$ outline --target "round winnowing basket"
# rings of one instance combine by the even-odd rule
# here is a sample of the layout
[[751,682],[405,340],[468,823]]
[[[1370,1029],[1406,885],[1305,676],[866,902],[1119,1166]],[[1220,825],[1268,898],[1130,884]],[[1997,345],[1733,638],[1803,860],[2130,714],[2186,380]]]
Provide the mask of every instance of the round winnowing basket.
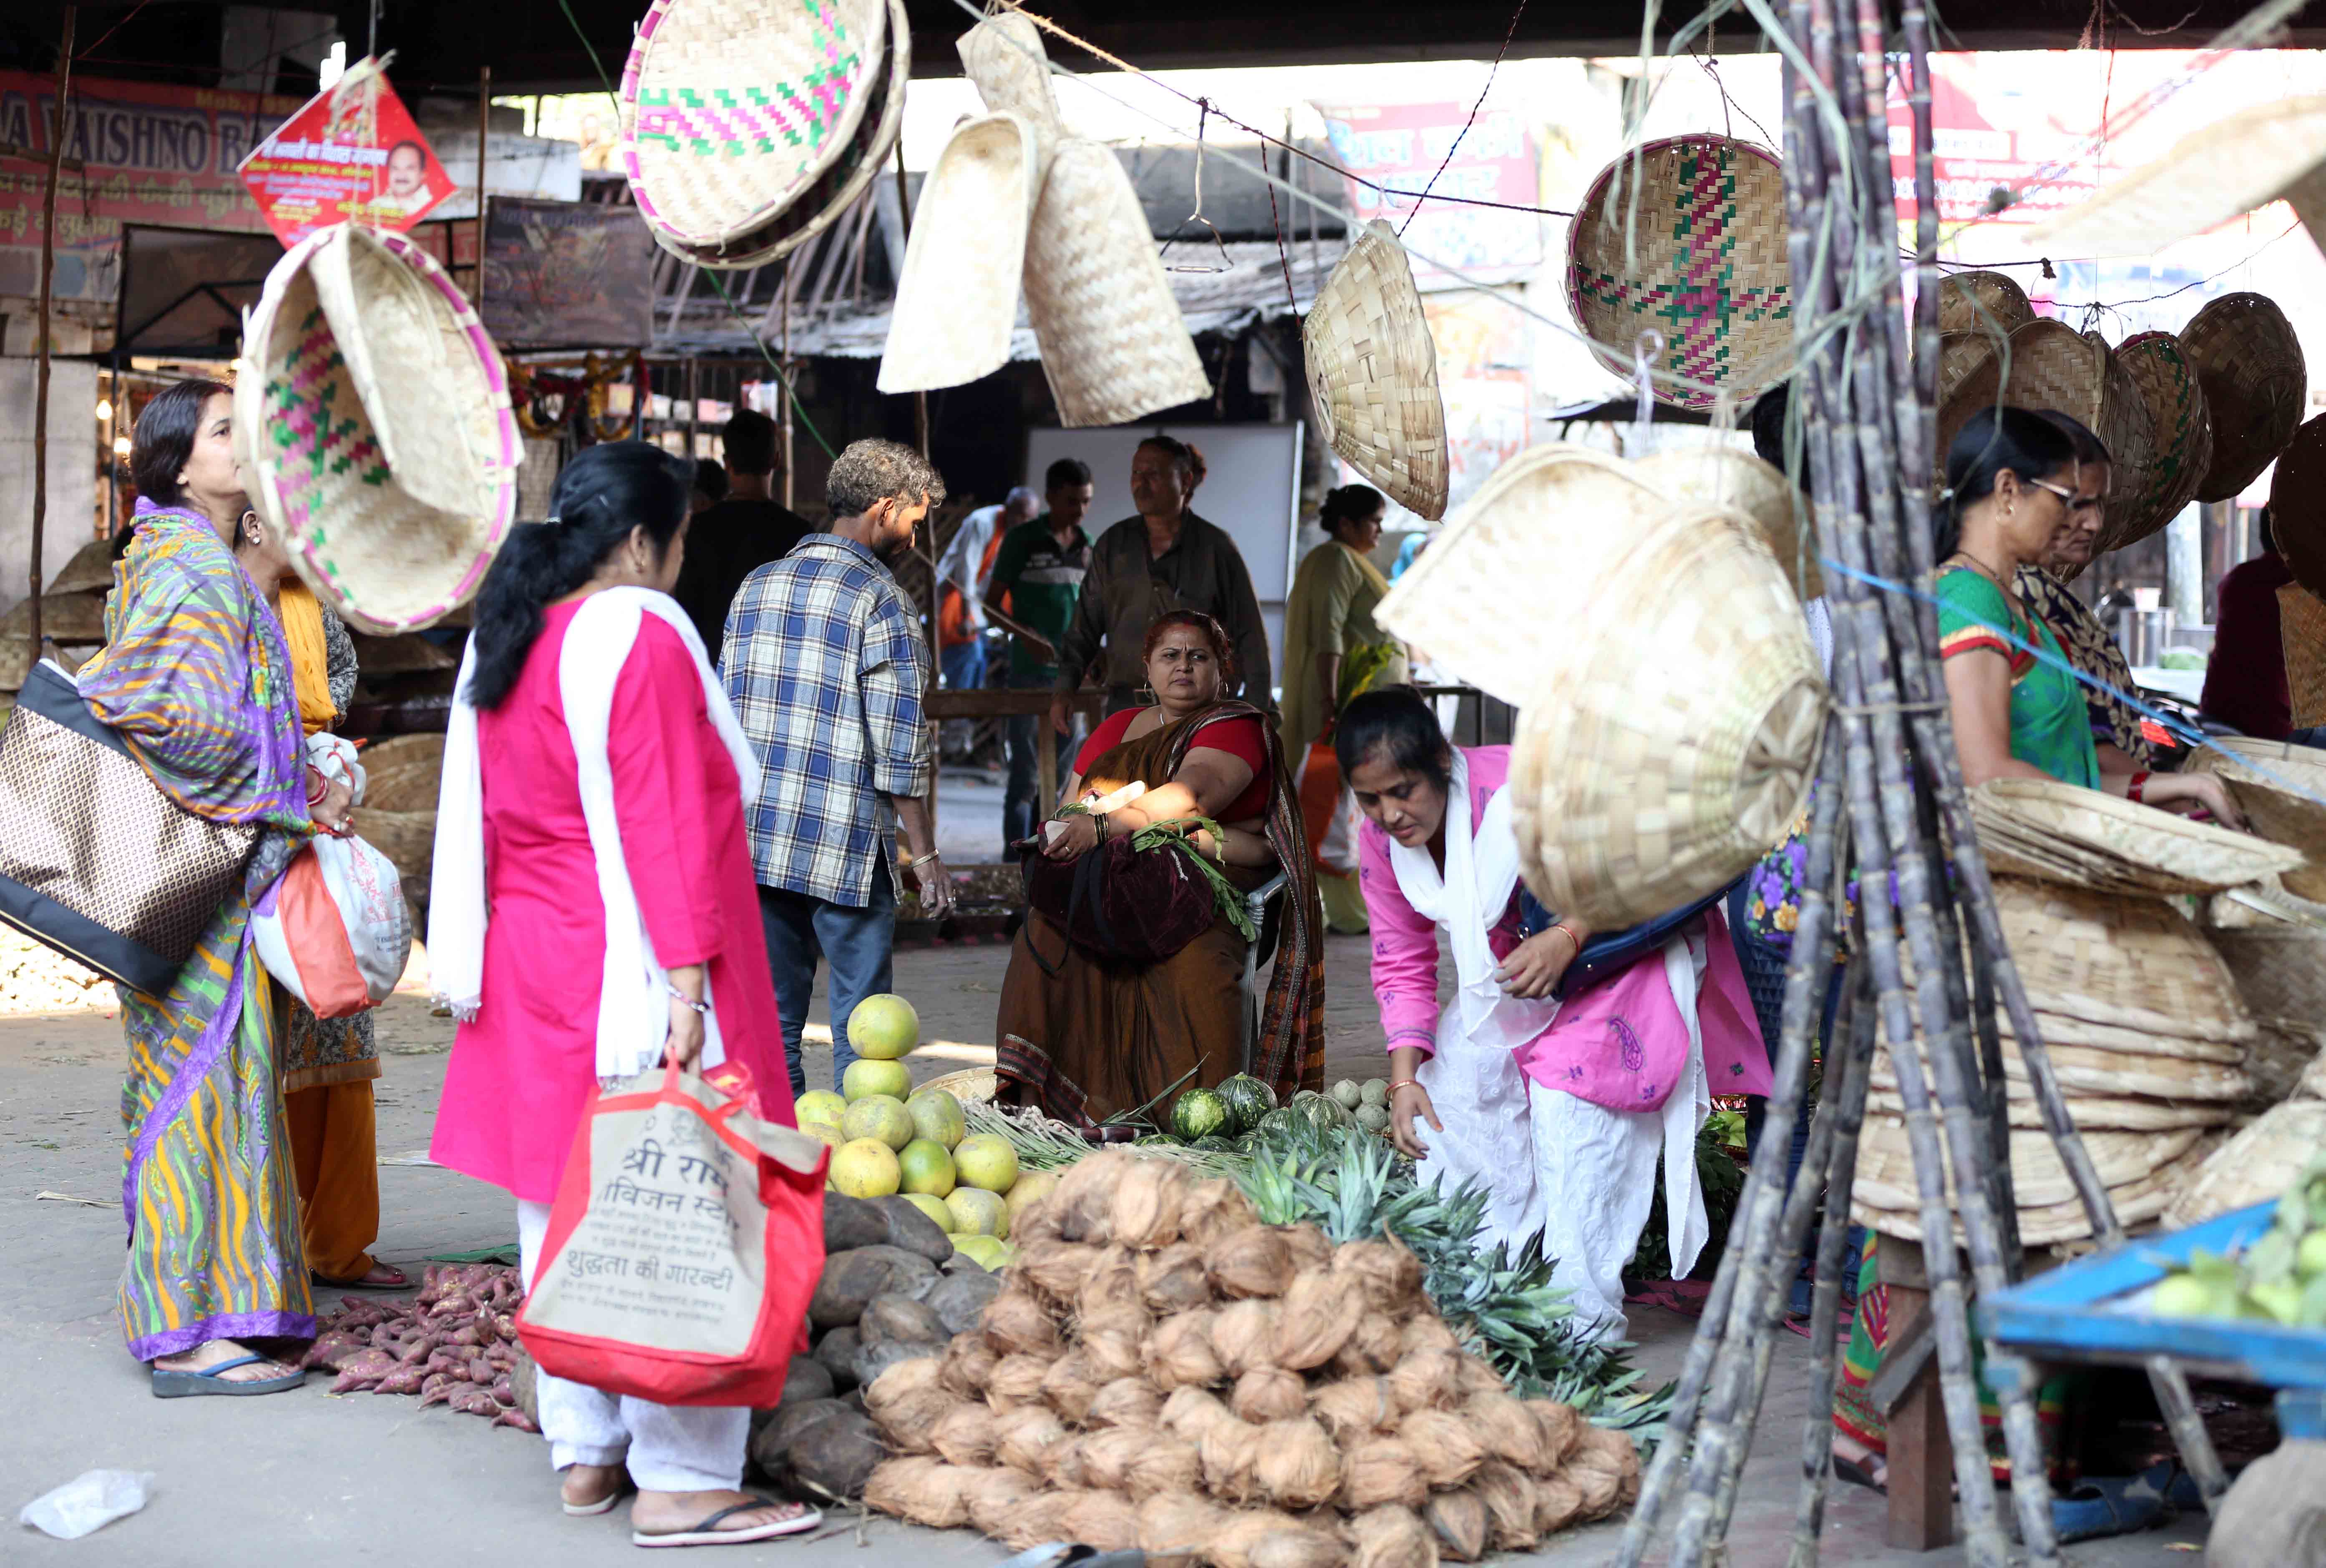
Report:
[[1608,368],[1629,380],[1633,372],[1634,346],[1646,329],[1659,332],[1665,345],[1653,368],[1699,385],[1653,385],[1655,397],[1677,407],[1710,408],[1718,387],[1742,408],[1789,369],[1793,349],[1782,172],[1777,157],[1761,147],[1719,135],[1694,135],[1650,143],[1605,167],[1594,181],[1570,225],[1567,286],[1574,316]]
[[[2301,850],[2309,863],[2280,873],[2284,889],[2312,902],[2326,903],[2326,752],[2315,747],[2238,737],[2221,737],[2221,746],[2258,766],[2245,765],[2209,746],[2198,748],[2183,771],[2221,774],[2254,832],[2268,841]],[[2315,1016],[2326,1025],[2326,967],[2319,971]]]
[[1969,793],[1982,846],[1996,870],[2100,893],[2217,893],[2293,869],[2302,863],[2301,851],[2098,791],[2049,779],[2003,778],[1988,781]]
[[1302,325],[1304,354],[1313,407],[1335,451],[1398,503],[1427,520],[1443,517],[1449,485],[1444,409],[1437,379],[1436,349],[1406,254],[1390,226],[1376,219],[1364,227],[1319,292]]
[[648,230],[664,248],[707,269],[735,270],[762,265],[784,256],[831,226],[856,206],[874,180],[885,171],[900,133],[907,80],[910,70],[910,34],[902,0],[889,0],[887,68],[875,73],[864,113],[848,144],[814,182],[767,223],[739,237],[714,246],[682,246],[651,225]]
[[650,227],[682,246],[718,246],[761,229],[810,190],[848,147],[883,70],[889,8],[884,0],[654,0],[637,32],[621,81],[622,162],[641,215]]
[[1641,478],[1632,465],[1596,450],[1559,443],[1537,444],[1497,469],[1391,589],[1375,610],[1380,624],[1425,652],[1436,665],[1513,705],[1531,699],[1537,673],[1568,634],[1567,622],[1583,617],[1601,580],[1672,506],[1670,499]]
[[2179,333],[2182,347],[2196,372],[2211,420],[2213,439],[2212,459],[2194,494],[2200,502],[2223,501],[2242,492],[2293,441],[2307,400],[2306,366],[2299,340],[2283,311],[2270,300],[2255,292],[2226,294],[2206,304]]
[[[1992,885],[2005,938],[2032,1004],[2048,1013],[2173,1038],[2240,1043],[2251,1037],[2254,1026],[2227,964],[2191,922],[2165,899],[2116,897],[2014,877],[1997,876]],[[2233,1049],[2224,1053],[2233,1062],[2242,1053]]]
[[1734,513],[1707,510],[1677,514],[1641,542],[1592,596],[1591,614],[1553,623],[1563,645],[1540,666],[1513,739],[1510,784],[1524,878],[1547,905],[1601,931],[1629,926],[1691,902],[1737,879],[1782,838],[1806,802],[1829,700],[1794,591],[1751,522]]
[[1805,601],[1823,595],[1824,583],[1813,537],[1804,537],[1803,524],[1809,523],[1808,498],[1774,467],[1760,458],[1726,447],[1668,448],[1634,460],[1633,469],[1640,478],[1688,507],[1721,507],[1742,514],[1753,522],[1797,593]]
[[1072,136],[1056,144],[1025,246],[1024,290],[1028,311],[1062,424],[1072,428],[1118,424],[1209,396],[1212,390],[1160,262],[1142,205],[1112,147]]
[[2283,1197],[2326,1143],[2326,1100],[2301,1098],[2275,1106],[2237,1133],[2210,1155],[2164,1213],[2168,1228],[2182,1229],[2239,1208]]
[[1964,333],[2001,339],[2037,318],[2032,305],[2021,286],[2007,274],[1986,270],[1975,270],[1947,275],[1940,284],[1940,325],[1942,334]]
[[467,300],[433,257],[407,237],[343,225],[324,229],[294,247],[276,264],[247,322],[236,391],[236,444],[254,506],[284,538],[293,567],[312,589],[358,630],[384,636],[426,627],[472,598],[514,517],[521,446],[500,357]]
[[[2216,1149],[2220,1134],[2208,1128],[2171,1128],[2150,1131],[2093,1131],[2083,1135],[2120,1224],[2135,1225],[2155,1218],[2182,1192]],[[1898,1117],[1869,1115],[1859,1143],[1858,1173],[1853,1183],[1852,1219],[1884,1235],[1914,1242],[1921,1239],[1919,1192],[1905,1122]],[[2093,1231],[2081,1199],[2071,1188],[2060,1199],[2064,1173],[2047,1132],[2014,1132],[2011,1147],[2017,1229],[2024,1243],[2051,1245],[2087,1239]],[[1957,1209],[1949,1170],[1945,1183],[1950,1211]],[[2022,1192],[2022,1166],[2027,1170],[2027,1189]],[[1958,1239],[1963,1229],[1958,1217],[1952,1226]],[[2034,1202],[2030,1193],[2052,1199]]]
[[2313,593],[2326,594],[2326,414],[2303,423],[2279,454],[2270,489],[2270,518],[2275,543],[2298,583]]
[[[2115,349],[2117,359],[2138,389],[2150,417],[2153,456],[2142,494],[2127,496],[2121,515],[2121,533],[2112,524],[2098,540],[2095,552],[2118,548],[2149,537],[2189,506],[2211,460],[2212,426],[2196,372],[2177,338],[2167,332],[2137,333]],[[2116,480],[2111,488],[2121,493],[2124,482]]]
[[877,383],[882,394],[932,390],[976,381],[1006,365],[1017,316],[1038,159],[1034,133],[1018,116],[1006,112],[964,121],[953,133],[920,192]]

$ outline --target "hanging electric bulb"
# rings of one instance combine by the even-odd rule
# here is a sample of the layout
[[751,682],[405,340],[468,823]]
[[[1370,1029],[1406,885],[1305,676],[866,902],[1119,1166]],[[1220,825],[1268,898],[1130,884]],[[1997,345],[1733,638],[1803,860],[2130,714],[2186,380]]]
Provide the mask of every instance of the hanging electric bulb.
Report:
[[97,403],[95,411],[97,419],[100,423],[109,422],[112,416],[113,410],[110,399],[101,398]]

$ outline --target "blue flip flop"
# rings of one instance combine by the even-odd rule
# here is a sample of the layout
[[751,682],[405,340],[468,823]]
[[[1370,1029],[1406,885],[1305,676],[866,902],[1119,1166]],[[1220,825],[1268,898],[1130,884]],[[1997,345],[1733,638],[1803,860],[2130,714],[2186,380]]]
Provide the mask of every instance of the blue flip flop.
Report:
[[161,1398],[196,1396],[252,1396],[295,1388],[304,1382],[305,1371],[295,1369],[283,1378],[233,1381],[219,1375],[230,1369],[267,1361],[270,1358],[252,1353],[197,1371],[164,1369],[155,1365],[151,1370],[153,1394]]
[[2061,1545],[2145,1530],[2159,1523],[2164,1508],[2164,1497],[2159,1487],[2161,1466],[2135,1477],[2086,1478],[2065,1497],[2054,1498],[2052,1511],[2055,1531]]

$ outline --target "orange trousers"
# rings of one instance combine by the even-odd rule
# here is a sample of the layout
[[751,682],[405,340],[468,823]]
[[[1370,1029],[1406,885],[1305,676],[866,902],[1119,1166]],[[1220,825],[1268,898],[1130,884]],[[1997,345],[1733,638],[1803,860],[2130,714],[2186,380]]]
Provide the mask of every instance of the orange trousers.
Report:
[[379,1204],[373,1081],[365,1080],[303,1090],[286,1095],[287,1123],[303,1219],[304,1242],[309,1269],[325,1280],[336,1283],[360,1280],[375,1265],[368,1248],[377,1239]]

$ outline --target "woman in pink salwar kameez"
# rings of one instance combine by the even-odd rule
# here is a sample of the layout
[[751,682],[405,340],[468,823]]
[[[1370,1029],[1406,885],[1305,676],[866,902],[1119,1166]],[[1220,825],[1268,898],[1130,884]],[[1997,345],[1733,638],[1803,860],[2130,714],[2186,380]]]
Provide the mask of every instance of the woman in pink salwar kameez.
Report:
[[[1508,747],[1451,748],[1419,695],[1403,686],[1370,693],[1347,705],[1335,735],[1336,754],[1367,821],[1360,834],[1360,878],[1372,925],[1373,982],[1391,1060],[1392,1135],[1419,1163],[1419,1179],[1485,1189],[1489,1235],[1516,1248],[1539,1230],[1581,1328],[1596,1337],[1620,1338],[1625,1331],[1621,1275],[1649,1215],[1661,1158],[1673,1278],[1688,1275],[1708,1232],[1694,1148],[1713,1093],[1768,1093],[1767,1061],[1718,906],[1572,1001],[1557,997],[1565,972],[1593,932],[1571,918],[1521,937],[1518,848],[1507,797]],[[1441,1010],[1437,1001],[1440,931],[1453,956],[1456,993]]]

